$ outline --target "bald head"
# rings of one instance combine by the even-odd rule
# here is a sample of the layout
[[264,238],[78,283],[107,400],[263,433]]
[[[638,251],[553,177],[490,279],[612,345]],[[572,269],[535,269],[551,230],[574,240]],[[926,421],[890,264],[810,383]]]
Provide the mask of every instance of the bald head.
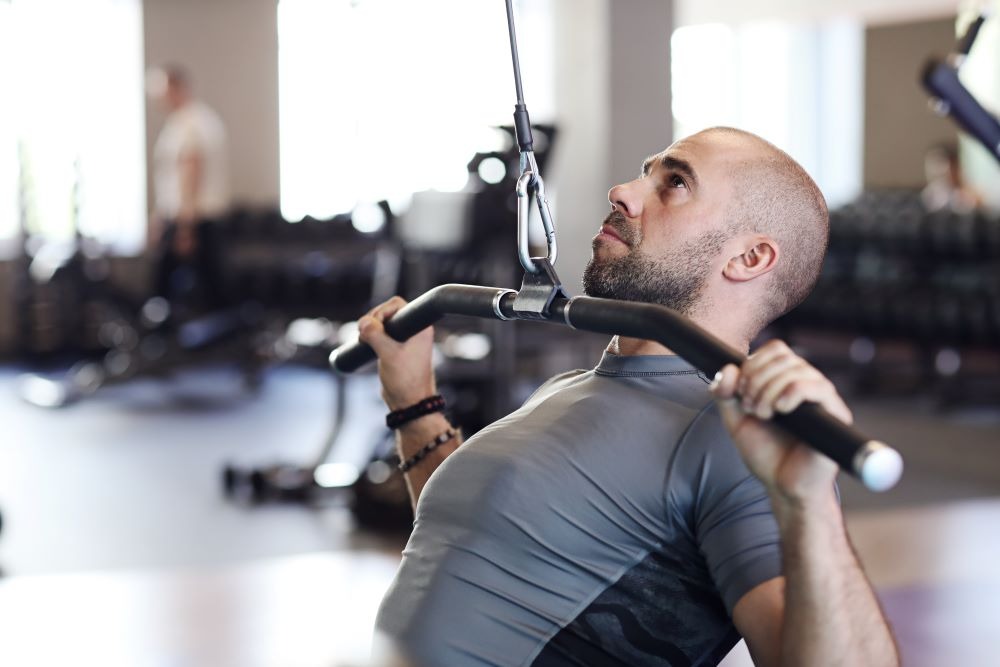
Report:
[[762,328],[803,301],[812,289],[818,278],[827,246],[829,230],[829,217],[826,202],[819,188],[805,170],[785,152],[754,134],[733,128],[714,127],[693,136],[706,135],[732,142],[743,149],[731,166],[731,182],[734,192],[725,217],[734,233],[751,232],[773,237],[780,249],[780,258],[771,275],[770,293],[775,296],[766,303],[758,327]]

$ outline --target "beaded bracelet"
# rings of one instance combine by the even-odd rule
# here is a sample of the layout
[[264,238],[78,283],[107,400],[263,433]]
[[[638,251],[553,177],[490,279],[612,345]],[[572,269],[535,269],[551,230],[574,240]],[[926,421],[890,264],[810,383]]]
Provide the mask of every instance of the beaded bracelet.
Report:
[[450,429],[441,434],[425,445],[411,457],[397,466],[399,470],[404,473],[408,471],[419,463],[434,450],[443,444],[453,439],[457,434],[456,430]]
[[413,405],[397,410],[391,412],[386,415],[386,426],[391,429],[396,429],[403,425],[420,417],[437,412],[443,412],[446,406],[445,399],[439,394],[437,394],[426,398]]

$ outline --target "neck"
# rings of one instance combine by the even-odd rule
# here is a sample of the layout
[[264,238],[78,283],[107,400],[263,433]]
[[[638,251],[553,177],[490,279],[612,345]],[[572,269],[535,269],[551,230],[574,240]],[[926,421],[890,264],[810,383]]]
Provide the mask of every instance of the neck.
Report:
[[184,96],[175,101],[171,106],[171,111],[178,111],[183,109],[191,104],[192,100],[191,96]]
[[[623,336],[613,336],[606,349],[609,353],[624,356],[659,355],[672,355],[677,354],[666,346],[655,341]],[[715,318],[695,316],[689,316],[690,320],[701,328],[711,333],[723,342],[741,352],[746,353],[749,349],[750,340],[745,333],[737,332],[738,327],[728,326]]]

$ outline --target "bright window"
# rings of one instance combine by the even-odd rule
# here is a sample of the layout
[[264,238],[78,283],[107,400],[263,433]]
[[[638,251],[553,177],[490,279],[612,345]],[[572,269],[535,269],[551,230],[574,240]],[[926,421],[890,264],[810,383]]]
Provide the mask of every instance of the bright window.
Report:
[[[352,209],[358,202],[403,198],[420,190],[459,191],[467,184],[467,164],[476,151],[497,148],[497,135],[489,126],[510,123],[515,98],[504,3],[498,1],[464,0],[282,0],[278,4],[281,206],[285,218],[296,220],[307,214],[321,218]],[[548,0],[522,0],[518,5],[518,35],[526,99],[534,121],[551,118],[554,107]]]
[[122,252],[137,252],[141,247],[146,229],[142,29],[141,0],[135,0],[0,0],[0,84],[5,92],[0,110],[0,239],[15,239],[22,219],[30,235],[51,242],[70,242],[76,231],[99,240]]
[[863,28],[858,22],[846,21],[813,24],[767,21],[740,25],[704,24],[677,28],[672,37],[672,99],[676,137],[683,137],[713,125],[728,125],[754,132],[782,148],[803,165],[823,191],[832,207],[849,200],[861,192],[863,124]]
[[[8,103],[0,103],[0,241],[13,239],[18,227],[18,179],[17,142],[12,111],[13,107]],[[13,9],[11,5],[0,0],[0,90],[12,90],[12,82],[15,70],[13,43],[14,32],[12,19]]]

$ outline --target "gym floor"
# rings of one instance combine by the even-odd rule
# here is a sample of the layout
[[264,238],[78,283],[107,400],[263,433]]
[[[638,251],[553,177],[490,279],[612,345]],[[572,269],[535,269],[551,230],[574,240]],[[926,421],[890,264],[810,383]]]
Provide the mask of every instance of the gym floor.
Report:
[[[335,504],[321,509],[282,505],[250,509],[227,502],[221,493],[221,467],[226,463],[306,462],[318,451],[332,421],[335,383],[323,372],[291,368],[270,371],[258,393],[246,392],[236,371],[208,368],[167,380],[138,382],[108,389],[68,409],[46,411],[23,404],[14,392],[17,369],[0,370],[0,415],[6,436],[0,443],[0,568],[0,665],[298,666],[363,664],[369,648],[371,622],[383,591],[394,571],[403,537],[357,532],[346,509]],[[1000,630],[1000,533],[992,529],[1000,519],[1000,408],[937,411],[930,399],[853,399],[859,425],[901,449],[909,467],[900,486],[888,493],[874,496],[847,479],[840,486],[856,547],[893,621],[908,665],[990,664],[996,661],[995,636]],[[350,459],[364,455],[364,445],[382,436],[382,410],[373,376],[361,376],[348,383],[349,415],[338,456]],[[724,663],[732,667],[750,663],[739,649]]]

